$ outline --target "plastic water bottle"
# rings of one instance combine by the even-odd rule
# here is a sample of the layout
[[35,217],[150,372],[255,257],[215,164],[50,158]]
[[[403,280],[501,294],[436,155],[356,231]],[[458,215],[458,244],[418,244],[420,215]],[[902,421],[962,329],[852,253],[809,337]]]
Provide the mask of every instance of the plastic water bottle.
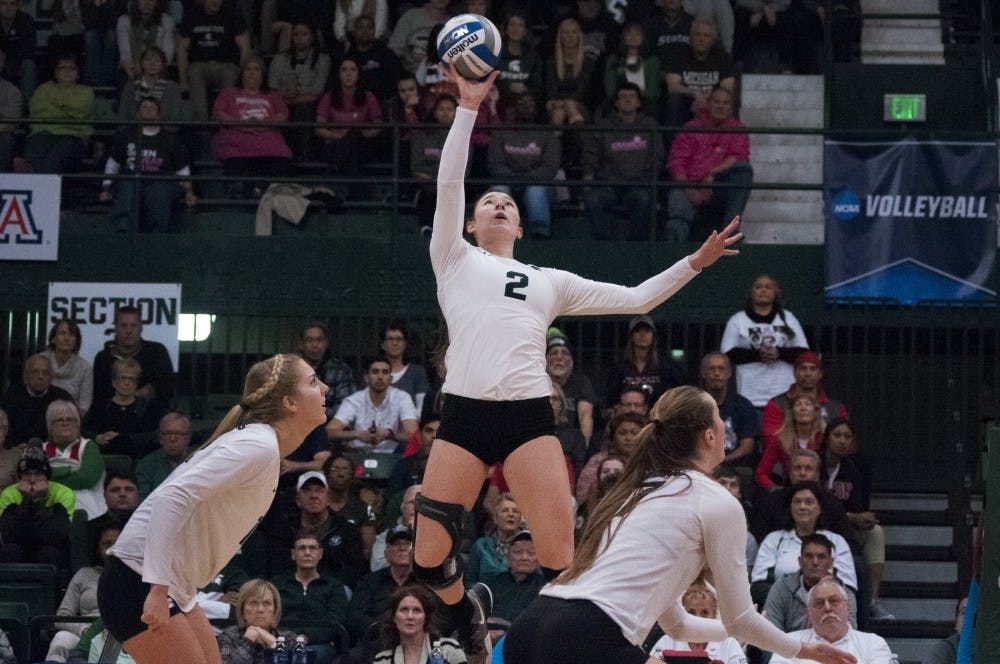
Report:
[[291,660],[291,664],[308,664],[308,655],[306,645],[306,635],[299,634],[296,638],[296,642],[292,651]]
[[291,664],[291,657],[286,642],[285,637],[279,635],[272,655],[272,664]]
[[432,651],[428,660],[428,664],[447,664],[447,662],[442,651],[440,647],[435,647]]

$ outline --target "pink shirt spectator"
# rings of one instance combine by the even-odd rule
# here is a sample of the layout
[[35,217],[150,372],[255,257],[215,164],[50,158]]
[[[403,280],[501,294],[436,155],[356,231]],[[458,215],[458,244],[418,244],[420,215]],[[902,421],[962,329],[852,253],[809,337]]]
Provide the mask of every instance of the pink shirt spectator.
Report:
[[[249,121],[267,120],[277,124],[287,120],[289,112],[285,102],[278,92],[251,92],[234,86],[221,91],[216,99],[213,109],[213,116],[217,119],[224,120],[228,119]],[[220,159],[255,157],[280,157],[291,158],[292,153],[280,130],[267,127],[221,127],[218,134],[217,152]]]
[[[342,108],[337,108],[333,106],[330,92],[326,92],[321,98],[317,111],[317,118],[321,121],[332,123],[373,124],[381,122],[382,116],[378,101],[370,91],[364,91],[364,104],[356,107],[352,94],[345,95],[344,103]],[[346,134],[346,129],[330,128],[339,138]]]
[[[670,173],[675,180],[701,181],[712,169],[730,157],[743,162],[749,161],[749,139],[746,133],[698,133],[689,132],[678,134],[671,147],[667,165]],[[722,127],[746,127],[739,120],[731,119],[717,124],[705,113],[683,125],[687,127],[703,128]]]

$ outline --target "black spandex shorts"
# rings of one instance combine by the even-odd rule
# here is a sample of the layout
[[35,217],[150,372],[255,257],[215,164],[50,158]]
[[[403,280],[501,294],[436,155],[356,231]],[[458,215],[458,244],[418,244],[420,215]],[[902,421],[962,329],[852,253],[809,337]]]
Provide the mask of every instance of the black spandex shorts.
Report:
[[461,447],[470,452],[489,466],[504,461],[509,454],[528,441],[546,435],[555,435],[554,415],[548,397],[513,401],[490,401],[468,398],[452,394],[445,394],[438,438]]
[[539,596],[521,613],[507,632],[503,650],[504,662],[511,664],[577,664],[588,663],[645,664],[649,656],[625,638],[619,626],[600,608],[589,600],[568,600]]
[[[150,589],[150,584],[143,582],[141,576],[115,557],[109,556],[99,581],[97,596],[100,614],[106,628],[121,644],[149,628],[141,620],[144,603]],[[170,600],[170,616],[181,612],[174,602]]]

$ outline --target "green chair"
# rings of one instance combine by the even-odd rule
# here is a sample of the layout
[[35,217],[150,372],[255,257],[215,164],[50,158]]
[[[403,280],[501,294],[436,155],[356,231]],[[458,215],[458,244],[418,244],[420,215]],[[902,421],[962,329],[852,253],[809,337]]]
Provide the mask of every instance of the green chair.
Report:
[[59,599],[57,595],[57,572],[54,566],[45,564],[25,563],[5,563],[0,566],[0,602],[22,602],[27,605],[30,616],[55,614]]

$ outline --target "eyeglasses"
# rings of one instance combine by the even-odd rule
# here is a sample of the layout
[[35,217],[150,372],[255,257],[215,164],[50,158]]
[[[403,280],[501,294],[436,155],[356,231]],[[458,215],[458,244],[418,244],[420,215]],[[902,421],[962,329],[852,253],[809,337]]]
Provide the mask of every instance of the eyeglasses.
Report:
[[67,424],[72,423],[74,424],[79,422],[79,420],[75,418],[71,417],[61,417],[59,418],[54,418],[51,422],[54,424]]
[[321,547],[317,545],[298,545],[294,547],[296,551],[317,551],[321,550]]
[[816,598],[810,602],[810,607],[814,609],[823,609],[828,603],[831,608],[838,607],[846,601],[842,597],[834,596],[835,597],[823,598]]

